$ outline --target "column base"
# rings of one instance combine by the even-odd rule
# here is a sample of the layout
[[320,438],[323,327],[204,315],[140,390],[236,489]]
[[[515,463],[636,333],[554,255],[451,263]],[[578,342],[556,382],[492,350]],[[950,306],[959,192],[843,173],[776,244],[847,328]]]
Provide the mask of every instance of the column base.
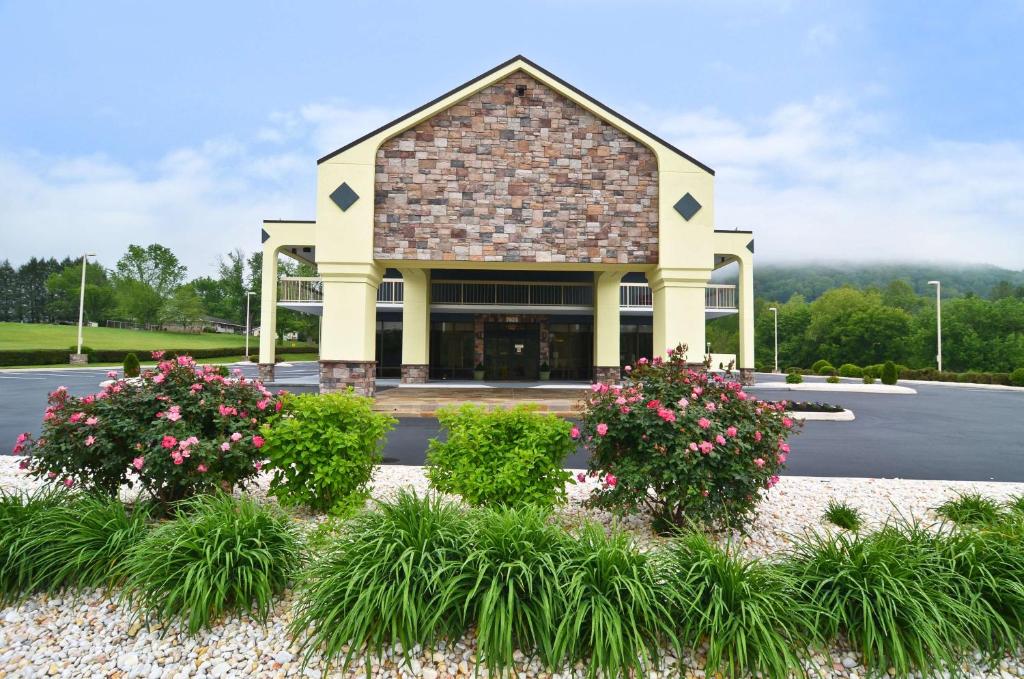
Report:
[[755,384],[754,369],[748,368],[742,368],[738,370],[740,378],[740,382],[745,386],[750,386]]
[[375,361],[346,361],[320,360],[320,393],[332,393],[344,391],[350,387],[359,395],[372,397],[375,393]]
[[594,380],[595,383],[618,384],[621,380],[621,368],[618,366],[594,366],[593,370]]
[[401,383],[406,384],[422,384],[427,382],[429,377],[429,366],[426,364],[403,364],[401,367]]
[[266,383],[273,382],[275,378],[275,364],[271,363],[258,363],[258,376],[260,381]]
[[88,364],[88,354],[79,354],[73,353],[69,355],[69,365],[84,365]]

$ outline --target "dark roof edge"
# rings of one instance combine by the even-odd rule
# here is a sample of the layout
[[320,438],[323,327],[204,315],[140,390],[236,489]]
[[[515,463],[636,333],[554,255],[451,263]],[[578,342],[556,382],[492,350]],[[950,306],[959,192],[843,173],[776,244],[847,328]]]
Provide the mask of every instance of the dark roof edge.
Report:
[[314,220],[304,220],[282,219],[264,219],[261,223],[295,223],[310,224],[314,224],[317,222]]
[[704,170],[713,176],[716,172],[710,167],[691,156],[593,97],[522,55],[517,55],[504,62],[411,111],[385,124],[338,149],[318,159],[317,164],[322,163],[413,116],[504,68],[518,61],[522,61],[603,110],[633,127]]
[[751,234],[755,233],[751,230],[729,229],[715,229],[714,232],[717,233],[730,233]]

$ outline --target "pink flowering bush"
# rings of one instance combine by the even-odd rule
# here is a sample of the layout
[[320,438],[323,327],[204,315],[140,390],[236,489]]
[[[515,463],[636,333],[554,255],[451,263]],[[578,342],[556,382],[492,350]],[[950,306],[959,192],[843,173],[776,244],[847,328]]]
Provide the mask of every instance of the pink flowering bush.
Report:
[[[280,399],[266,390],[260,382],[245,379],[239,372],[232,378],[223,366],[197,365],[189,356],[159,362],[156,370],[145,370],[139,378],[114,380],[97,393],[75,398],[62,386],[50,394],[41,434],[37,440],[23,433],[12,452],[24,455],[20,465],[36,476],[57,483],[115,495],[122,485],[140,484],[156,502],[169,503],[215,488],[229,490],[248,481],[261,469],[263,457],[260,427],[280,409]],[[154,358],[162,358],[161,352],[154,352]]]
[[785,414],[785,403],[764,402],[746,394],[738,382],[687,367],[684,346],[670,351],[667,359],[642,359],[624,373],[628,376],[622,387],[594,384],[585,404],[582,428],[574,430],[591,453],[589,473],[603,482],[590,501],[598,507],[649,511],[660,531],[692,522],[714,528],[743,526],[752,519],[762,491],[776,484],[789,452],[787,440],[795,423]]

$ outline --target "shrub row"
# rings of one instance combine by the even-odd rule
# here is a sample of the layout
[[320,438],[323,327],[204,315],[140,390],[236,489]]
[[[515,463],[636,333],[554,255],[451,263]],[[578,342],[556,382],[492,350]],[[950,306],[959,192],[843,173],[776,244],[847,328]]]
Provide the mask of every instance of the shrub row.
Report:
[[586,661],[591,676],[640,676],[657,667],[662,650],[686,651],[706,645],[706,669],[734,676],[749,672],[772,676],[806,676],[809,650],[843,639],[859,652],[867,667],[903,676],[955,670],[966,654],[977,649],[993,657],[1016,648],[1024,631],[1024,501],[979,522],[976,516],[955,529],[927,530],[913,523],[890,524],[873,533],[806,534],[776,561],[750,561],[696,533],[673,538],[650,550],[642,550],[622,531],[585,523],[572,532],[557,526],[541,508],[465,510],[451,502],[404,492],[338,526],[316,545],[317,558],[304,568],[302,540],[292,521],[278,508],[218,493],[180,502],[171,521],[152,523],[145,507],[129,509],[113,499],[49,491],[27,497],[0,493],[0,596],[9,603],[32,593],[91,587],[120,587],[121,599],[158,620],[179,622],[193,634],[228,614],[245,613],[265,622],[276,596],[294,581],[297,597],[290,631],[309,659],[318,653],[347,667],[364,648],[368,663],[398,642],[407,654],[476,629],[479,661],[495,674],[512,669],[517,649],[540,660],[550,670]]
[[[46,365],[67,363],[69,353],[73,353],[73,349],[62,349],[0,350],[0,366]],[[88,354],[90,362],[105,363],[122,363],[130,353],[149,358],[151,351],[138,349],[92,350],[83,346],[83,352]],[[165,352],[165,356],[169,358],[179,355],[188,355],[194,358],[216,358],[242,355],[244,347],[223,348],[172,349]],[[313,347],[279,347],[274,351],[280,355],[309,353],[317,350]]]
[[[913,369],[899,364],[894,364],[899,379],[933,381],[1024,386],[1024,367],[1017,369],[1010,373],[998,372],[970,371],[965,372],[941,371],[934,368]],[[833,368],[828,362],[822,359],[813,363],[810,369],[791,367],[786,369],[786,373],[825,375],[838,375],[842,377],[869,377],[880,380],[886,364],[874,364],[862,368],[853,364],[844,364],[837,369]]]

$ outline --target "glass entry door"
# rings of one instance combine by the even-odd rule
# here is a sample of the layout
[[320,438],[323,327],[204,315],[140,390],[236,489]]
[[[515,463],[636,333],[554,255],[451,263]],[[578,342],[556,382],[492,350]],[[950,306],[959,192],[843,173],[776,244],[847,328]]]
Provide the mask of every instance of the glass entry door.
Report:
[[489,380],[520,380],[524,381],[535,380],[539,378],[540,332],[539,324],[531,323],[486,323],[484,331],[484,356],[485,378]]

